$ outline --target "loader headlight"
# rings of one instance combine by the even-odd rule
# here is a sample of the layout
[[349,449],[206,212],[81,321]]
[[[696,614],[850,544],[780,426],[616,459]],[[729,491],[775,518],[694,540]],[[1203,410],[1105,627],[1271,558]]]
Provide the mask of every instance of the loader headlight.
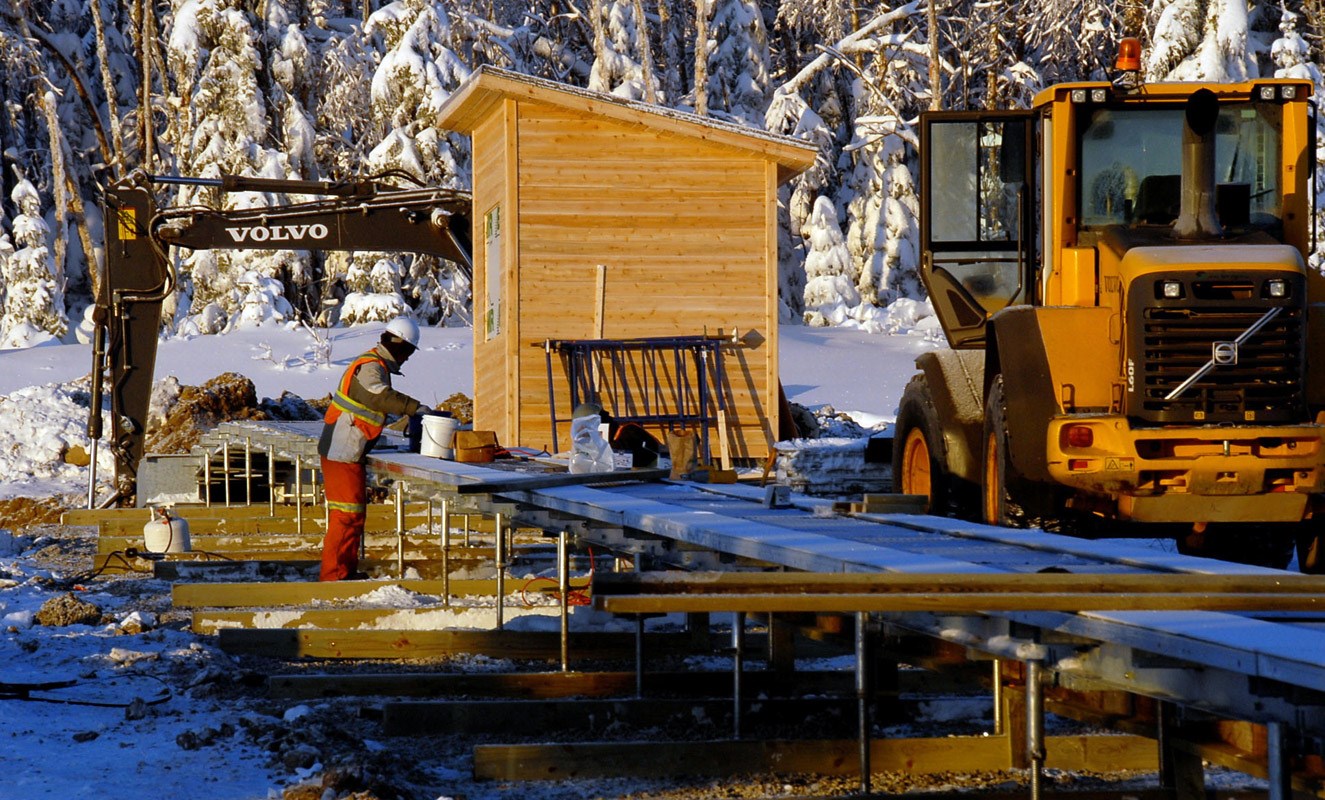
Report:
[[1266,282],[1266,291],[1269,297],[1274,298],[1284,298],[1288,296],[1288,282],[1282,279],[1272,279]]
[[1184,295],[1184,287],[1182,281],[1170,280],[1163,280],[1160,285],[1160,296],[1165,299],[1181,299]]

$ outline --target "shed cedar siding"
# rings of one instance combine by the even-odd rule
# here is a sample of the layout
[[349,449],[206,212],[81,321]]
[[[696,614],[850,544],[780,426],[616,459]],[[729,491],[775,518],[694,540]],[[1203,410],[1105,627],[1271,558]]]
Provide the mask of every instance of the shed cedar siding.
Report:
[[[767,332],[764,198],[766,176],[763,159],[704,142],[600,119],[590,120],[572,110],[531,102],[519,103],[520,276],[518,289],[524,353],[546,339],[596,339],[596,264],[606,265],[602,337],[612,339],[717,333],[719,328]],[[763,366],[747,375],[734,360],[727,374],[734,451],[750,456],[751,444],[765,450],[764,434],[749,397],[766,392],[770,376]],[[522,369],[519,402],[524,411],[521,435],[528,442],[552,442],[545,370]],[[558,399],[570,397],[559,361],[553,371]]]
[[[710,135],[698,124],[666,119],[655,127],[652,114],[619,112],[611,103],[572,96],[564,103],[555,89],[528,87],[499,76],[494,91],[460,90],[445,123],[473,135],[475,203],[475,427],[494,429],[503,443],[563,450],[568,446],[568,423],[560,425],[560,443],[552,439],[544,340],[596,338],[596,267],[607,266],[602,337],[614,339],[755,331],[755,347],[727,348],[726,392],[731,448],[735,457],[760,458],[767,454],[766,424],[777,426],[776,277],[775,193],[779,178],[798,170],[788,165],[787,145],[774,142],[780,161],[759,150],[764,141],[721,130]],[[502,196],[507,253],[502,336],[487,342],[481,327],[485,298],[482,217]],[[570,416],[563,363],[554,356],[553,379],[559,417]],[[717,453],[717,431],[710,431],[714,457]]]

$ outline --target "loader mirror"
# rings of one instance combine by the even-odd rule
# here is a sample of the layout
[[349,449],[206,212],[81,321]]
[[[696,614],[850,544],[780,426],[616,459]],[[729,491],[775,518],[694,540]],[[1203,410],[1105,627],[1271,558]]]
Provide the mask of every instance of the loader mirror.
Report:
[[1021,119],[1007,121],[1002,124],[1002,143],[1000,160],[999,175],[1001,181],[1008,184],[1021,184],[1026,182],[1026,120]]

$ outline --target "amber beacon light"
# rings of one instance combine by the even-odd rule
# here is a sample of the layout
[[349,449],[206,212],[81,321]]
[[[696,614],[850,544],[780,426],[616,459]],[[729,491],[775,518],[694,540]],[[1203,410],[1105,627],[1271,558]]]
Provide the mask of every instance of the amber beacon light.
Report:
[[1114,64],[1114,68],[1119,71],[1128,72],[1140,71],[1141,47],[1140,40],[1134,37],[1125,37],[1119,42],[1117,54]]

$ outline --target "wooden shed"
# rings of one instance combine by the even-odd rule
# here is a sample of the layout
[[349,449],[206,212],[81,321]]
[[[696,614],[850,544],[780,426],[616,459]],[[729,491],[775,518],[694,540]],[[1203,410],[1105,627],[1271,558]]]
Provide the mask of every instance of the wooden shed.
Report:
[[[659,420],[679,401],[683,418],[702,400],[702,431],[736,458],[765,458],[779,426],[777,186],[812,165],[817,151],[798,140],[484,66],[459,88],[441,110],[441,126],[472,136],[474,227],[474,426],[496,431],[501,444],[567,450],[574,375],[581,402],[598,390],[602,406],[618,417]],[[665,345],[721,341],[722,375],[705,352],[689,349],[671,358]]]

